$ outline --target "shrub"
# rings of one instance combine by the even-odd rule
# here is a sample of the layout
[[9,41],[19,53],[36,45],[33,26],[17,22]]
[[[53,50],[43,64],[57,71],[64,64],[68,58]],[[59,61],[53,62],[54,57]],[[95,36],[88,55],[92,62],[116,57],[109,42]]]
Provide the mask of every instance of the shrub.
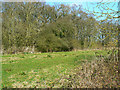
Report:
[[[119,76],[120,74],[118,72],[118,62],[116,61],[108,61],[110,62],[101,61],[95,60],[97,61],[91,61],[90,63],[88,62],[82,64],[82,66],[78,66],[73,72],[72,70],[73,74],[69,75],[70,76],[68,80],[68,83],[64,82],[63,83],[63,87],[82,88],[105,88],[103,87],[107,88],[112,87],[116,88],[119,87]],[[64,77],[63,79],[65,79]]]

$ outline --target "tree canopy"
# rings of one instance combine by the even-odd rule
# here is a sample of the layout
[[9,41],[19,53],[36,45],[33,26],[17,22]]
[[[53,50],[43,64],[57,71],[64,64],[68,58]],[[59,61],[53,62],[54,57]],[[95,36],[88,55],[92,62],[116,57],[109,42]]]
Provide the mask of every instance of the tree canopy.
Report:
[[[37,51],[45,52],[60,51],[68,51],[76,49],[98,48],[102,47],[106,45],[107,46],[114,44],[112,42],[117,40],[118,36],[117,30],[117,26],[115,23],[106,21],[104,22],[99,21],[95,19],[93,15],[88,13],[81,9],[81,6],[72,5],[72,6],[61,4],[57,6],[52,6],[48,5],[44,2],[24,2],[26,3],[20,2],[3,2],[2,7],[2,45],[5,51],[9,50],[12,52],[20,51],[25,47],[35,47],[36,52]],[[114,45],[115,46],[118,44]]]

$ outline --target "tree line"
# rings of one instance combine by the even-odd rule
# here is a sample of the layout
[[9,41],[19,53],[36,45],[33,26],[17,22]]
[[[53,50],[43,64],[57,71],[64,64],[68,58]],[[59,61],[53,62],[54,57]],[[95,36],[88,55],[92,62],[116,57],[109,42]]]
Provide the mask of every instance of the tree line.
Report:
[[43,2],[3,2],[2,5],[2,45],[3,51],[7,53],[18,52],[24,52],[27,48],[31,48],[39,52],[68,51],[79,49],[83,49],[100,48],[104,46],[108,46],[112,45],[113,46],[115,45],[114,41],[116,41],[118,37],[116,34],[118,34],[117,31],[117,27],[116,23],[109,22],[105,21],[102,22],[95,19],[93,14],[91,13],[86,13],[86,11],[82,9],[82,6],[72,5],[72,6],[61,4],[51,6]]

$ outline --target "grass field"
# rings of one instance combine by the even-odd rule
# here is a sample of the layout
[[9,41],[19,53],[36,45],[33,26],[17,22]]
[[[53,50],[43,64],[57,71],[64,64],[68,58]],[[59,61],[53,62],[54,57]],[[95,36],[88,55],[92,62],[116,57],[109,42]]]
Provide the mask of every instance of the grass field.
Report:
[[[75,67],[80,67],[83,62],[88,61],[95,60],[95,53],[94,55],[95,49],[93,52],[93,50],[91,51],[80,51],[62,52],[44,53],[26,54],[20,54],[14,55],[16,54],[10,55],[3,55],[2,58],[2,87],[16,87],[20,88],[25,87],[29,88],[30,87],[35,87],[35,86],[40,88],[51,87],[57,88],[62,87],[62,82],[67,82],[67,78],[69,78],[71,74],[73,74],[75,73],[71,71],[73,71],[77,68]],[[104,55],[106,55],[106,52],[101,50],[97,50]],[[66,80],[62,81],[64,80],[62,79],[65,75]]]

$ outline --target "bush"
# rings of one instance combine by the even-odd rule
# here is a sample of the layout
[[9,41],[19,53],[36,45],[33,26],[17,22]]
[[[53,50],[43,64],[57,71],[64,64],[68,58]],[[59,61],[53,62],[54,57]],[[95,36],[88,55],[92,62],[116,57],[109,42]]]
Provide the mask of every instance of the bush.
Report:
[[[82,64],[82,66],[75,67],[77,68],[72,71],[74,73],[68,76],[70,77],[66,80],[68,80],[67,84],[66,82],[63,82],[63,87],[82,88],[105,88],[103,87],[108,88],[112,88],[112,87],[116,88],[119,87],[119,76],[120,74],[118,72],[118,61],[111,61],[107,62],[103,61],[91,61],[93,62],[88,63],[90,62],[86,62]],[[64,77],[63,79],[65,79]]]

